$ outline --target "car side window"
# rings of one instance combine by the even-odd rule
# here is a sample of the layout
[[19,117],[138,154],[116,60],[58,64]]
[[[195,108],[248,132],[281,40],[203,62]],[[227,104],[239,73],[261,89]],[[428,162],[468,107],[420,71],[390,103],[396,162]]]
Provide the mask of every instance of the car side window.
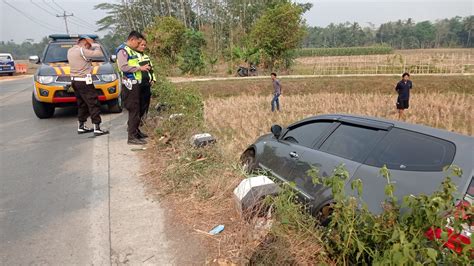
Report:
[[379,146],[379,150],[368,157],[366,164],[381,167],[386,164],[389,169],[411,171],[442,171],[444,167],[451,164],[454,158],[455,152],[455,146],[453,143],[434,137],[402,129],[393,128],[387,136],[381,142]]
[[332,122],[322,121],[320,122],[315,122],[301,125],[291,129],[287,132],[283,138],[283,140],[310,148],[312,148],[315,141],[326,129],[328,129]]
[[328,138],[322,145],[320,149],[322,151],[338,156],[351,160],[361,162],[362,157],[366,155],[383,135],[386,131],[350,125],[341,124]]

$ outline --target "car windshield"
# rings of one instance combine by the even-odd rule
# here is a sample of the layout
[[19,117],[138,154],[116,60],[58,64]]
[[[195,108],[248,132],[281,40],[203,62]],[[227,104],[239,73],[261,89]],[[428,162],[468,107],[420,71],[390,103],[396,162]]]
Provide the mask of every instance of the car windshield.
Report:
[[7,55],[0,55],[0,60],[11,60],[11,57]]
[[[68,50],[73,47],[74,43],[51,43],[47,49],[43,62],[46,63],[67,62],[68,62],[67,55]],[[93,58],[92,61],[97,62],[105,62],[105,58],[106,57],[102,56],[101,57]]]

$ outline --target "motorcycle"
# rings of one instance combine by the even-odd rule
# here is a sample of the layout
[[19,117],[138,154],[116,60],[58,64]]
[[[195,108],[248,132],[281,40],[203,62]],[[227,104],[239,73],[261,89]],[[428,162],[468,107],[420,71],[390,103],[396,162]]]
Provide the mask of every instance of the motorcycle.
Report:
[[257,70],[256,66],[252,64],[251,66],[250,64],[250,68],[245,67],[240,65],[237,71],[238,76],[242,77],[251,76],[257,76]]

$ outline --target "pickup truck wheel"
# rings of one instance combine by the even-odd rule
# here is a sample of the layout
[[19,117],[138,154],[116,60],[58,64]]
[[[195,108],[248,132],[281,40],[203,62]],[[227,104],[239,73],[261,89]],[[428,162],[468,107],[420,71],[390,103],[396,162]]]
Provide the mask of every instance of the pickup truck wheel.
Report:
[[111,113],[121,113],[123,109],[122,104],[122,100],[120,95],[117,99],[111,100],[108,103],[108,111]]
[[55,110],[55,106],[53,104],[40,102],[36,99],[34,93],[32,95],[32,101],[33,109],[37,117],[41,119],[51,118],[54,114]]

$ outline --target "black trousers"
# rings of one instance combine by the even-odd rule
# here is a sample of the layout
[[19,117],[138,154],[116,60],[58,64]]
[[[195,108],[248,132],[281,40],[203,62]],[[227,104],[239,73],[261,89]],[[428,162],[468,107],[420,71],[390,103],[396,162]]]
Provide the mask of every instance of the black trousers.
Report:
[[146,115],[148,111],[150,105],[151,95],[151,84],[148,82],[142,82],[144,83],[140,84],[140,119],[143,119]]
[[88,84],[84,81],[72,81],[72,86],[77,99],[78,111],[78,118],[79,122],[86,122],[88,117],[90,116],[93,124],[101,124],[100,109],[100,103],[98,98],[98,94],[93,84]]
[[132,87],[132,90],[130,90],[123,84],[122,90],[122,94],[124,106],[129,112],[127,125],[128,125],[128,138],[133,139],[137,137],[139,125],[140,125],[140,85],[135,83]]

